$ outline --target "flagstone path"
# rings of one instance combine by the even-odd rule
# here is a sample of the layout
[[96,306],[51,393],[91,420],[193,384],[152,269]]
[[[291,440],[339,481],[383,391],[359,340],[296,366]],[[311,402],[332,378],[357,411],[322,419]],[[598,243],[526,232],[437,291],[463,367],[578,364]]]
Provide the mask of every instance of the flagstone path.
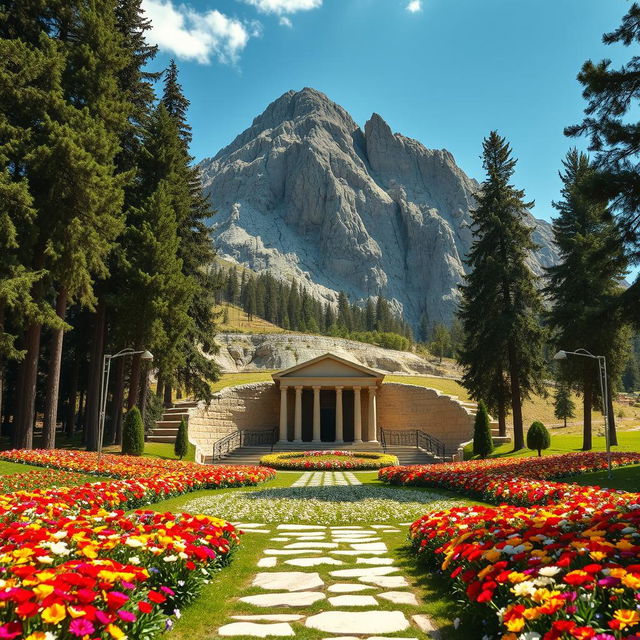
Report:
[[[250,613],[229,616],[229,621],[217,630],[216,636],[242,638],[295,637],[306,627],[304,635],[325,640],[420,640],[439,637],[429,617],[424,615],[409,582],[391,557],[387,555],[389,551],[383,535],[402,531],[396,526],[387,524],[330,526],[303,524],[281,524],[271,529],[260,523],[237,523],[246,533],[245,539],[249,544],[252,534],[270,533],[268,546],[257,563],[256,572],[244,595],[239,598],[239,602],[250,607]],[[348,476],[353,474],[327,473],[308,473],[299,480],[297,486],[327,486],[341,482],[355,483]]]
[[300,487],[335,486],[360,485],[362,484],[352,472],[306,472],[302,474],[303,475],[290,486],[294,487]]

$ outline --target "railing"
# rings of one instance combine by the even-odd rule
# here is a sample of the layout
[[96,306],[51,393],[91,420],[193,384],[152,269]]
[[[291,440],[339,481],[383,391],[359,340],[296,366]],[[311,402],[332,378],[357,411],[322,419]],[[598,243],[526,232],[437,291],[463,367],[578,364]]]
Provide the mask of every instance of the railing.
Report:
[[272,453],[274,445],[277,440],[277,436],[278,428],[268,430],[243,430],[234,432],[216,441],[213,447],[213,461],[217,460],[227,455],[236,449],[245,446],[249,446],[271,445]]
[[418,429],[406,430],[398,430],[380,429],[380,438],[382,447],[385,452],[389,446],[412,446],[423,450],[443,460],[446,458],[446,448],[443,442],[439,440],[430,434]]

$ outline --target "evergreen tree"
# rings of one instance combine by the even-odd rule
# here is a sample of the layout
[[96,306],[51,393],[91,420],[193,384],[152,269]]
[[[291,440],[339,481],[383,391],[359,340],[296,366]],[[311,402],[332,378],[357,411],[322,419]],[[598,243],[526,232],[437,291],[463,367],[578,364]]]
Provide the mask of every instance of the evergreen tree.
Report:
[[[606,201],[594,200],[587,186],[595,171],[585,154],[572,149],[563,162],[564,171],[560,174],[563,182],[562,201],[553,204],[560,214],[553,222],[554,239],[560,255],[560,263],[548,269],[548,283],[546,291],[554,302],[548,316],[556,349],[573,351],[581,347],[597,355],[606,355],[610,376],[609,384],[620,375],[624,366],[623,354],[628,340],[628,334],[620,317],[617,305],[621,280],[626,272],[627,263],[619,230],[609,214]],[[572,385],[579,385],[583,398],[584,419],[583,428],[583,450],[590,450],[592,446],[592,432],[591,415],[598,378],[597,364],[589,358],[570,358],[562,362],[562,379]],[[612,443],[616,439],[612,420]]]
[[464,328],[460,319],[456,316],[453,320],[449,330],[450,342],[450,347],[451,357],[456,358],[464,343]]
[[188,452],[188,432],[187,423],[183,417],[180,422],[174,445],[174,454],[181,460]]
[[474,423],[473,454],[479,456],[484,459],[493,452],[494,448],[491,431],[490,419],[485,403],[480,400],[478,407]]
[[337,323],[337,327],[344,332],[350,332],[353,327],[353,322],[351,306],[345,292],[341,291],[340,290],[338,298]]
[[174,118],[178,125],[180,136],[187,147],[190,143],[192,138],[191,129],[187,121],[187,113],[190,103],[183,93],[182,88],[178,81],[178,69],[175,61],[171,59],[169,65],[164,74],[164,89],[162,97],[162,101],[169,114]]
[[550,434],[542,422],[536,421],[531,424],[531,425],[527,432],[527,447],[532,450],[536,450],[540,458],[542,454],[541,451],[550,447]]
[[365,322],[365,327],[367,331],[371,331],[375,330],[376,324],[375,306],[372,297],[367,298],[365,314],[366,319]]
[[531,204],[524,201],[524,192],[509,184],[516,165],[509,144],[494,131],[483,142],[483,163],[487,177],[476,197],[478,205],[472,213],[474,241],[467,261],[470,271],[461,289],[463,298],[460,316],[464,326],[465,340],[459,359],[465,370],[463,381],[474,398],[489,385],[496,395],[488,400],[493,404],[498,403],[503,381],[508,379],[514,430],[514,450],[524,448],[522,401],[533,392],[545,393],[542,378],[544,367],[542,355],[543,332],[538,321],[542,308],[534,276],[527,264],[528,255],[535,247],[531,238],[532,230],[527,221]]
[[133,406],[127,413],[124,420],[122,444],[122,453],[128,455],[139,456],[143,454],[144,450],[144,427],[141,414],[137,406]]
[[[626,237],[633,250],[632,259],[640,259],[640,142],[638,116],[638,108],[640,104],[640,84],[637,80],[640,70],[640,56],[634,54],[629,61],[618,68],[612,68],[612,60],[605,60],[595,63],[590,60],[584,63],[578,79],[584,88],[583,96],[588,102],[585,112],[586,116],[580,125],[569,127],[565,130],[566,135],[573,136],[585,135],[589,137],[591,151],[595,152],[595,165],[597,169],[592,175],[589,186],[593,199],[611,202],[620,215]],[[637,46],[640,42],[640,3],[634,2],[624,17],[619,28],[603,36],[603,42],[607,45]],[[640,324],[640,276],[622,297],[631,321]]]
[[567,419],[575,417],[575,404],[571,397],[570,387],[565,383],[560,383],[557,388],[554,401],[554,414],[557,419],[564,420],[564,427],[567,428]]
[[431,339],[432,329],[429,317],[426,311],[423,311],[420,317],[418,337],[421,342],[428,343]]
[[439,362],[442,363],[443,358],[449,355],[451,347],[451,338],[448,330],[443,324],[436,324],[434,328],[432,340],[429,344],[429,349],[433,355],[439,358]]

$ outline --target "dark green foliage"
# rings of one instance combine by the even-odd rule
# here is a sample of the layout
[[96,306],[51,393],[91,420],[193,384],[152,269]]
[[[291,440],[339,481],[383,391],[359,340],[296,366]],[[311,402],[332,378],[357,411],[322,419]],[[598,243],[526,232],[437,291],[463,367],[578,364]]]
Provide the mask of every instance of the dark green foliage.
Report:
[[539,322],[542,306],[535,276],[527,266],[528,253],[535,249],[528,216],[531,203],[524,201],[524,192],[509,184],[517,163],[506,140],[493,131],[483,143],[483,163],[487,176],[477,197],[478,207],[472,212],[474,241],[467,261],[470,271],[461,289],[463,298],[460,313],[464,329],[464,343],[457,358],[464,368],[463,383],[474,399],[482,399],[505,415],[507,390],[513,415],[514,433],[514,450],[524,448],[524,435],[522,417],[522,401],[533,393],[545,393],[542,379],[544,368],[542,349],[544,334]]
[[632,392],[640,390],[640,335],[636,335],[632,342],[632,349],[629,355],[628,361],[622,376],[622,384],[625,391]]
[[428,345],[430,353],[439,358],[441,364],[443,357],[448,356],[451,352],[451,336],[449,331],[446,326],[438,323],[433,327],[432,338]]
[[532,450],[537,450],[539,458],[542,454],[541,451],[550,447],[551,440],[550,435],[544,424],[538,421],[534,421],[531,425],[527,432],[527,447]]
[[124,420],[122,443],[122,453],[128,455],[141,456],[144,451],[144,427],[141,414],[138,408],[134,405],[127,413]]
[[[640,71],[640,57],[636,53],[640,38],[640,4],[633,2],[619,28],[603,36],[603,42],[607,45],[633,47],[634,55],[624,65],[613,69],[611,60],[605,60],[595,63],[590,60],[584,63],[578,79],[584,87],[583,96],[588,101],[583,122],[579,125],[566,128],[565,133],[570,136],[587,135],[590,141],[590,150],[594,151],[597,170],[590,178],[589,189],[599,199],[612,202],[619,215],[630,248],[635,259],[640,258],[640,141],[638,115],[640,103],[640,84],[638,78]],[[622,298],[631,321],[640,324],[640,277],[624,294]]]
[[188,429],[187,424],[184,418],[182,418],[178,430],[174,446],[174,452],[177,457],[181,460],[188,452]]
[[485,403],[481,401],[479,402],[474,424],[473,451],[474,455],[479,456],[484,459],[493,452],[494,448],[491,430],[490,418]]
[[[596,355],[605,355],[611,380],[617,379],[623,371],[628,353],[629,331],[625,326],[619,310],[620,283],[626,271],[627,261],[619,229],[609,214],[606,201],[595,199],[588,186],[595,171],[586,155],[573,149],[563,162],[564,171],[560,174],[563,182],[562,201],[553,204],[560,214],[553,222],[554,239],[560,255],[560,262],[547,270],[549,280],[545,291],[554,302],[547,318],[551,328],[555,350],[574,351],[582,347]],[[598,372],[596,362],[586,358],[572,357],[561,363],[561,379],[582,391],[584,408],[583,449],[588,450],[592,447],[591,416],[594,395],[598,387]]]
[[156,423],[163,417],[164,409],[162,399],[150,390],[146,395],[146,407],[144,415],[144,431],[147,435],[152,429],[156,427]]
[[554,413],[555,417],[561,420],[564,420],[564,426],[566,429],[567,423],[567,419],[575,417],[575,404],[571,398],[571,391],[569,386],[565,383],[561,383],[557,388],[554,401]]

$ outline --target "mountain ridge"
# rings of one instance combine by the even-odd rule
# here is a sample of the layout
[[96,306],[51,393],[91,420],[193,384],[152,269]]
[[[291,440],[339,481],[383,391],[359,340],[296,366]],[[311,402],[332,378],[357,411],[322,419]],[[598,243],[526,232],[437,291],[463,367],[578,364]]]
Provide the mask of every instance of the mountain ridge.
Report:
[[[306,88],[300,91],[289,91],[272,102],[249,126],[214,156],[200,162],[204,187],[217,211],[214,234],[220,255],[258,271],[267,269],[280,279],[297,278],[315,296],[334,302],[340,289],[357,301],[381,294],[416,327],[424,312],[431,322],[449,322],[453,316],[465,268],[463,260],[472,242],[469,212],[480,184],[460,169],[450,151],[429,149],[418,141],[394,132],[381,116],[375,112],[361,129],[346,110],[315,89]],[[537,273],[557,260],[549,223],[530,218],[539,249],[529,262]]]

